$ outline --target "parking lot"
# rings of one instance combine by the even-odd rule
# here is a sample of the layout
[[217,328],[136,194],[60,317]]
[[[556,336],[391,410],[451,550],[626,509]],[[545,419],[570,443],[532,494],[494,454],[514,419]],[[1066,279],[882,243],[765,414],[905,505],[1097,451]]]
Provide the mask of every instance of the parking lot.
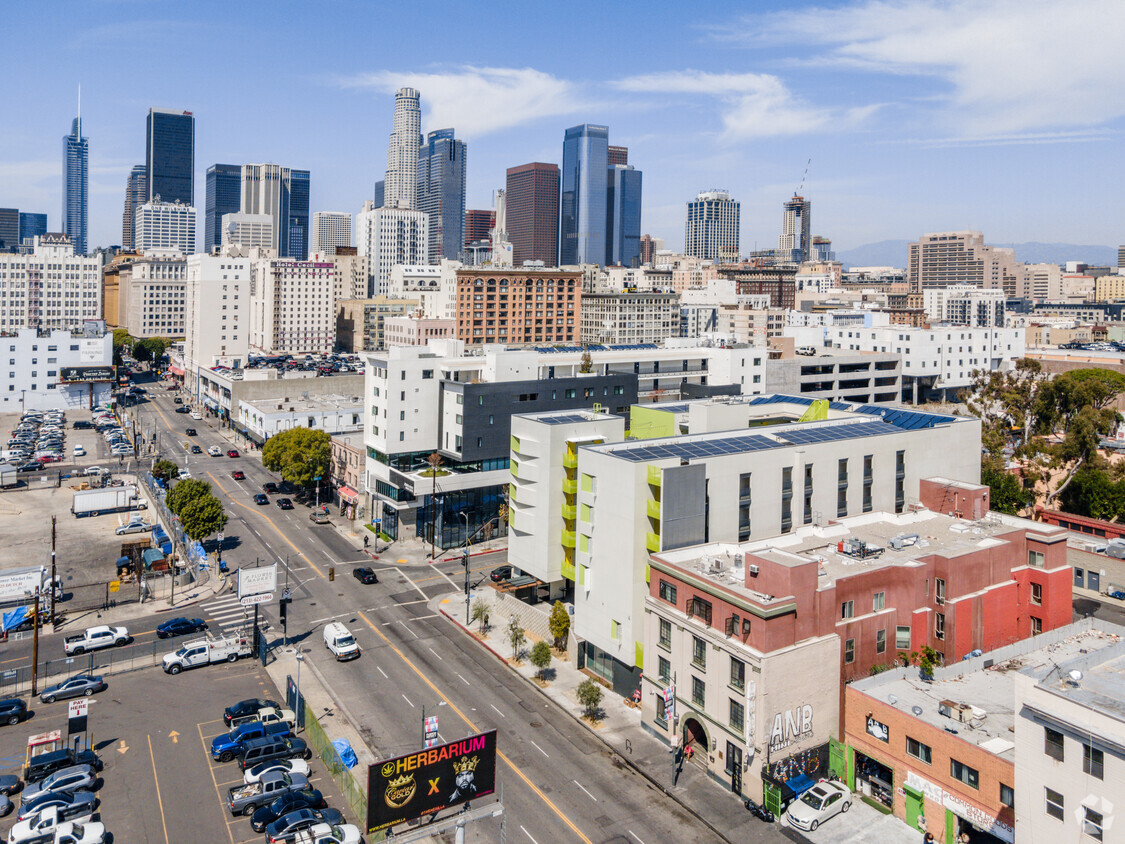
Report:
[[[212,737],[224,731],[222,708],[245,698],[260,697],[283,700],[258,662],[243,659],[236,664],[207,667],[173,677],[154,669],[108,678],[109,689],[91,699],[89,719],[90,740],[103,761],[102,786],[98,791],[100,819],[119,844],[134,842],[201,842],[243,844],[262,841],[262,834],[251,831],[249,818],[231,818],[224,803],[229,787],[243,782],[236,763],[212,763],[208,749]],[[56,729],[66,732],[67,703],[44,705],[36,702],[34,717],[20,725],[0,728],[0,773],[17,773],[22,765],[28,736]],[[340,809],[344,804],[330,778],[323,775],[323,764],[315,756],[310,763],[312,785],[323,792],[329,805]],[[4,836],[14,823],[15,812],[0,822]]]

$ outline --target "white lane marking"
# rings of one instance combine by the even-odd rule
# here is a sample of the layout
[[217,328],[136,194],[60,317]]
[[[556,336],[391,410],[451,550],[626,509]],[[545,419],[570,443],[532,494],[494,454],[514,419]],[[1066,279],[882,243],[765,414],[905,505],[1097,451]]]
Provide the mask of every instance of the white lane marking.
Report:
[[455,671],[456,674],[461,680],[465,685],[469,686],[471,685],[463,676],[456,672]]
[[435,651],[434,652],[433,648],[428,648],[438,659],[443,661],[442,657]]
[[403,699],[413,708],[415,708],[414,704],[404,695],[406,694],[402,694]]
[[497,708],[494,705],[490,704],[491,708],[493,708],[502,718],[506,718],[506,716]]
[[327,552],[327,550],[322,549],[322,552],[328,561],[332,562],[333,561],[333,557]]
[[520,828],[525,834],[528,838],[534,844],[538,844],[538,843],[525,828],[521,824]]
[[595,797],[576,780],[572,780],[577,786],[593,800],[596,802],[598,802],[596,797]]
[[395,567],[394,569],[399,575],[407,580],[419,593],[424,599],[429,600],[429,598],[424,591],[399,568]]
[[533,740],[529,742],[538,749],[545,757],[550,758],[548,754],[536,743]]
[[628,830],[629,834],[640,844],[645,844],[645,842],[631,830]]
[[379,673],[383,675],[385,679],[389,679],[388,675],[378,666],[376,666]]
[[444,577],[455,589],[460,589],[463,587],[460,586],[448,575],[435,566],[434,565],[433,570]]

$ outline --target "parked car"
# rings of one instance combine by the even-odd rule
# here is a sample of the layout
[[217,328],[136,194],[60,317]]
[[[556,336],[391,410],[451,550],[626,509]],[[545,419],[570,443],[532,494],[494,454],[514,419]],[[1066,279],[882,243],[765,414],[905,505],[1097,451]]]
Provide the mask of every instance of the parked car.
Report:
[[85,824],[91,820],[95,807],[94,795],[88,792],[77,792],[91,799],[83,800],[76,800],[66,806],[50,806],[19,820],[10,830],[8,838],[9,844],[38,844],[42,841],[56,841],[54,836],[47,838],[46,834],[53,834],[60,825],[68,823]]
[[338,810],[327,808],[322,810],[306,809],[301,809],[287,814],[275,821],[266,828],[266,841],[270,844],[282,844],[282,842],[292,842],[300,832],[318,824],[338,824],[344,821],[343,815]]
[[175,413],[180,414],[188,414],[192,412],[189,406],[182,405],[175,409]]
[[334,824],[322,823],[313,826],[299,833],[294,840],[294,844],[361,844],[362,838],[358,827],[351,824]]
[[511,579],[513,571],[511,565],[502,565],[492,570],[490,577],[493,582],[503,582]]
[[805,792],[798,799],[790,804],[785,813],[785,817],[791,825],[798,829],[811,832],[816,830],[819,825],[839,813],[847,813],[851,804],[851,794],[847,787],[840,783],[828,780],[821,780]]
[[280,758],[261,762],[245,769],[243,779],[246,784],[257,782],[266,773],[272,771],[279,771],[291,774],[295,773],[308,777],[310,773],[310,768],[307,762],[300,758]]
[[73,456],[78,457],[85,456],[86,452],[85,448],[80,444],[75,444],[73,448]]
[[235,449],[231,449],[227,451],[227,458],[240,458],[240,453]]
[[201,414],[197,411],[191,411],[191,418],[194,420],[199,421],[203,420]]
[[42,833],[33,833],[31,838],[9,839],[16,844],[103,844],[107,840],[105,826],[100,822],[89,821],[81,823],[68,821],[58,825],[49,831]]
[[322,808],[326,805],[323,796],[319,790],[309,788],[288,792],[276,798],[273,802],[263,806],[253,813],[251,820],[251,828],[258,833],[264,832],[266,826],[288,813],[304,808]]
[[263,709],[269,708],[278,709],[282,708],[280,703],[267,699],[246,699],[226,708],[223,715],[223,721],[228,727],[231,722],[247,715],[251,715]]
[[[33,756],[26,764],[24,772],[24,779],[28,781],[34,781],[42,779],[57,770],[77,765],[88,765],[98,771],[102,770],[103,764],[94,751],[90,750],[77,751],[70,747]],[[29,801],[25,799],[20,805],[27,805]]]
[[231,815],[252,815],[261,807],[270,803],[286,792],[303,790],[309,787],[307,778],[299,775],[290,775],[278,772],[266,773],[257,783],[234,786],[229,789],[227,805]]
[[172,637],[186,635],[207,629],[207,623],[200,618],[190,619],[179,617],[162,623],[156,627],[157,636],[162,639]]
[[23,700],[16,698],[0,700],[0,723],[6,724],[12,726],[26,720],[28,714],[27,705]]
[[359,567],[353,570],[353,576],[362,583],[367,584],[371,584],[378,583],[377,573],[371,567]]
[[202,454],[202,449],[197,445],[192,445],[190,449],[190,453],[195,454]]
[[259,493],[254,496],[254,503],[257,505],[267,505],[270,503],[269,499],[265,494]]
[[293,503],[289,498],[284,497],[278,498],[275,502],[279,509],[285,510],[289,510],[293,509]]
[[284,759],[298,757],[307,760],[311,759],[312,753],[303,739],[286,736],[266,736],[258,739],[252,739],[245,742],[237,756],[237,765],[243,771],[258,764],[275,759]]
[[29,802],[44,794],[61,792],[72,793],[82,790],[90,791],[95,787],[97,779],[97,773],[90,765],[77,765],[61,769],[38,781],[28,782],[23,791],[21,800]]
[[173,399],[174,404],[178,405],[182,405],[182,398],[178,396],[174,396]]
[[93,428],[94,426],[92,422],[83,420],[80,420],[73,423],[72,427],[77,430],[88,430]]
[[23,782],[18,775],[11,774],[0,775],[0,795],[11,796],[20,790],[23,786]]
[[249,722],[241,725],[233,729],[228,733],[217,736],[212,739],[210,750],[213,758],[221,762],[229,762],[244,751],[246,743],[252,740],[267,736],[274,737],[285,737],[291,735],[289,725],[283,722],[267,725],[260,722]]
[[49,792],[31,801],[22,800],[17,819],[21,821],[34,817],[52,809],[58,811],[60,815],[64,815],[63,820],[94,812],[97,800],[95,795],[88,791],[78,791],[73,793],[63,792]]
[[151,531],[154,525],[146,522],[142,519],[138,519],[134,518],[115,529],[115,535],[124,535],[134,533],[138,533]]
[[45,465],[41,462],[37,461],[29,461],[19,464],[17,467],[17,473],[21,473],[35,471],[41,471]]
[[263,492],[270,494],[277,494],[279,491],[278,485],[273,482],[268,482],[262,485]]
[[90,675],[79,675],[47,688],[39,695],[45,705],[58,700],[82,696],[89,696],[107,689],[107,685],[100,676]]
[[185,434],[192,437],[197,436],[197,430],[194,428],[188,428],[185,430]]
[[316,524],[329,524],[329,517],[327,513],[322,510],[315,510],[309,513],[310,522],[311,521]]

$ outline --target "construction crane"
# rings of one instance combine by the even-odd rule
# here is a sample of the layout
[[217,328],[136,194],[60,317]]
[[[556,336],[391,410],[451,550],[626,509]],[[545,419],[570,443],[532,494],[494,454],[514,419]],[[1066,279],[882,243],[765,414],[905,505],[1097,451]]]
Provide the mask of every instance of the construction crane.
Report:
[[811,165],[811,156],[807,162],[806,167],[802,176],[799,186],[795,192],[794,196],[800,195],[801,191],[806,180],[809,169]]

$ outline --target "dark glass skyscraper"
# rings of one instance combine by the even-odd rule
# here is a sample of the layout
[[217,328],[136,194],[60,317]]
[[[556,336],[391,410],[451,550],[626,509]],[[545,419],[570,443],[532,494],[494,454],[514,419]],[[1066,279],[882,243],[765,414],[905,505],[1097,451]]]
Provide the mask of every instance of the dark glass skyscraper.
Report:
[[606,256],[605,265],[639,266],[640,252],[642,173],[631,166],[619,164],[608,168],[607,181]]
[[19,244],[19,221],[20,215],[18,209],[0,208],[0,252],[7,252],[14,251]]
[[206,171],[205,190],[204,253],[211,254],[213,247],[221,244],[222,215],[240,212],[241,176],[241,165],[215,164]]
[[428,254],[430,263],[437,264],[444,258],[455,260],[460,257],[464,240],[465,187],[466,173],[466,147],[463,141],[455,140],[453,128],[429,132],[419,150],[417,174],[417,198],[415,208],[428,214]]
[[123,249],[133,249],[135,245],[135,222],[136,210],[147,201],[147,171],[145,165],[134,165],[127,179],[123,211],[122,226],[122,240],[121,244]]
[[70,237],[76,255],[83,255],[87,253],[88,193],[88,138],[81,136],[81,114],[72,121],[71,133],[63,138],[63,193],[62,232]]
[[606,215],[608,159],[608,127],[588,124],[566,129],[563,152],[563,165],[561,171],[559,229],[559,264],[564,266],[585,263],[602,264],[606,256]]
[[159,197],[162,201],[170,203],[178,201],[194,207],[194,118],[191,112],[150,108],[146,125],[146,147],[147,201]]
[[303,170],[291,170],[289,187],[288,206],[286,215],[280,253],[282,257],[289,257],[303,260],[307,259],[310,228],[309,224],[310,172]]
[[19,217],[19,239],[21,244],[26,240],[45,235],[47,230],[47,214],[43,213],[36,213],[20,212]]

